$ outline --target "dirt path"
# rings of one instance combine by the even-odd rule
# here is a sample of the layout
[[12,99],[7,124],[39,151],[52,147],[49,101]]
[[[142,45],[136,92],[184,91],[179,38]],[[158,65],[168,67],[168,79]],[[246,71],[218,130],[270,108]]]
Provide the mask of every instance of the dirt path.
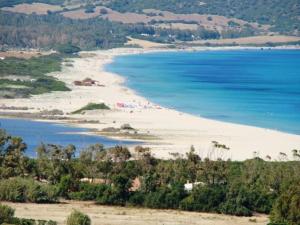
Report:
[[90,202],[86,202],[68,201],[68,202],[57,204],[33,204],[11,203],[4,203],[16,209],[16,216],[18,217],[50,220],[54,220],[61,224],[65,224],[67,217],[73,209],[77,209],[87,214],[91,217],[93,225],[170,225],[186,225],[184,224],[193,225],[249,225],[253,224],[260,225],[265,225],[268,223],[268,219],[265,215],[261,215],[249,218],[250,217],[238,217],[215,214],[177,211],[173,210],[158,210],[118,207],[100,206]]

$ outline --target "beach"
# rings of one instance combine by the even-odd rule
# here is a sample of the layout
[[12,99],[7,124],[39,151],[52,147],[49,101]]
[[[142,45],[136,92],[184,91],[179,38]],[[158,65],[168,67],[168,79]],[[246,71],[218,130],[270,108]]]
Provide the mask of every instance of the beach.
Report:
[[[207,157],[215,159],[219,157],[226,159],[243,160],[258,156],[265,159],[266,156],[270,156],[272,160],[277,160],[280,153],[286,153],[288,158],[292,159],[291,150],[300,148],[300,135],[291,134],[273,130],[212,120],[195,116],[157,105],[142,97],[124,85],[124,78],[119,75],[105,71],[105,65],[112,62],[115,56],[127,54],[141,54],[154,51],[168,51],[163,48],[144,49],[126,48],[86,52],[81,52],[79,58],[72,58],[67,62],[65,62],[61,72],[56,72],[51,75],[66,83],[72,91],[66,92],[55,92],[34,96],[28,99],[1,99],[0,104],[8,109],[1,109],[1,113],[36,113],[41,111],[58,109],[63,111],[68,120],[50,120],[54,122],[64,122],[81,127],[94,129],[91,132],[101,135],[109,136],[113,138],[134,139],[139,133],[138,140],[144,142],[140,145],[151,148],[152,153],[159,158],[171,158],[170,153],[178,153],[184,156],[193,145],[196,151],[202,158]],[[87,111],[83,114],[69,114],[90,103],[103,103],[109,106],[112,110],[97,110]],[[106,128],[118,128],[127,123],[136,130],[135,134],[100,132]],[[74,85],[74,81],[80,81],[89,78],[96,82],[95,86]],[[231,149],[216,150],[213,146],[213,141],[224,144]],[[28,107],[24,110],[9,109],[9,107]],[[100,121],[97,123],[83,123],[79,121]],[[209,50],[209,48],[204,48],[195,50]],[[232,49],[228,47],[218,49]]]

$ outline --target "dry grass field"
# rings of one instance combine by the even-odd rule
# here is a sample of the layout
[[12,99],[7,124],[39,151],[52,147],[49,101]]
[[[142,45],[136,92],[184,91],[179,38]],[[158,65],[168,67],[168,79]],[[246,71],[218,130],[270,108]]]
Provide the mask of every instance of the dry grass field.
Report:
[[58,11],[62,10],[62,7],[57,5],[52,5],[41,3],[35,3],[31,4],[23,3],[25,4],[20,4],[16,5],[13,7],[6,7],[2,8],[2,10],[7,11],[18,13],[30,14],[35,13],[39,15],[47,14],[47,11]]
[[19,58],[30,59],[28,58],[44,55],[48,55],[54,52],[52,51],[45,51],[41,52],[37,50],[27,51],[29,50],[24,51],[12,50],[8,51],[0,51],[0,57],[3,58],[12,57]]
[[216,214],[208,213],[187,212],[171,210],[160,210],[144,209],[121,207],[116,207],[95,205],[93,202],[83,202],[70,201],[60,204],[33,204],[11,203],[4,203],[16,209],[16,216],[25,218],[44,219],[49,219],[57,221],[59,225],[65,224],[67,216],[68,216],[74,208],[87,214],[91,217],[93,225],[164,225],[240,225],[265,225],[269,222],[267,216],[263,215],[259,215],[252,217],[239,217]]
[[197,44],[204,44],[206,43],[223,45],[221,44],[236,44],[240,45],[255,44],[265,44],[269,42],[276,43],[283,43],[300,41],[300,37],[293,36],[275,35],[273,36],[261,36],[245,37],[241,38],[225,39],[204,40],[194,41],[188,43]]

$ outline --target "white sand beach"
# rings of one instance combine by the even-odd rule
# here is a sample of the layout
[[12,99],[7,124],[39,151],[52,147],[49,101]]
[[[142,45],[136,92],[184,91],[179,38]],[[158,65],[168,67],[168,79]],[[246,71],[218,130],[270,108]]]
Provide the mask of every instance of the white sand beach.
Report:
[[[189,150],[192,144],[201,157],[206,157],[213,149],[211,141],[216,141],[230,147],[229,151],[217,155],[225,158],[230,158],[234,160],[241,160],[253,157],[254,153],[263,158],[268,155],[272,157],[272,160],[277,160],[280,152],[285,152],[291,160],[291,149],[300,149],[300,135],[295,135],[267,129],[229,123],[216,121],[195,116],[159,106],[138,95],[132,90],[124,86],[124,80],[121,76],[104,71],[104,65],[111,62],[115,56],[126,54],[141,54],[145,52],[158,50],[152,50],[124,48],[116,49],[91,52],[82,52],[80,58],[73,58],[71,63],[73,66],[64,66],[61,72],[52,73],[52,75],[65,82],[72,91],[68,92],[56,92],[34,96],[28,99],[0,99],[0,105],[22,107],[27,107],[32,108],[25,112],[37,112],[43,110],[59,109],[67,114],[82,107],[91,102],[95,103],[99,103],[103,102],[111,108],[111,110],[98,110],[88,111],[84,114],[67,115],[70,117],[85,120],[99,120],[101,123],[79,123],[75,125],[100,130],[104,128],[111,127],[119,128],[122,124],[129,124],[140,133],[157,137],[152,140],[146,140],[143,146],[147,146],[151,148],[156,157],[165,158],[170,157],[169,152],[184,154]],[[96,81],[101,85],[87,86],[76,86],[73,82],[77,80],[82,80],[88,77]],[[131,107],[119,107],[123,105],[133,106]],[[5,110],[1,109],[1,112],[7,112],[10,110]],[[211,157],[217,157],[216,153],[215,155]]]

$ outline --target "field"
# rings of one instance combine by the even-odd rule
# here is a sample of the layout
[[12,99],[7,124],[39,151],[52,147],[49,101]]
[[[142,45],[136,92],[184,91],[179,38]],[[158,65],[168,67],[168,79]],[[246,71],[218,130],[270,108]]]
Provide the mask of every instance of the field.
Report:
[[[221,31],[229,27],[229,21],[233,22],[242,27],[246,24],[250,24],[253,28],[265,31],[269,30],[269,26],[264,25],[259,28],[257,23],[249,23],[243,20],[233,18],[229,18],[224,16],[201,14],[177,14],[172,12],[149,9],[144,10],[140,13],[127,12],[123,13],[108,8],[97,6],[93,13],[86,13],[84,8],[76,8],[80,6],[67,6],[68,11],[60,13],[65,17],[73,19],[88,19],[98,17],[110,20],[111,21],[129,24],[144,23],[150,23],[154,21],[162,28],[170,28],[168,24],[172,24],[172,29],[191,30],[196,30],[199,24],[207,29],[214,29]],[[61,6],[41,3],[34,3],[32,4],[20,4],[13,7],[7,7],[1,8],[5,11],[8,11],[18,13],[30,14],[35,13],[39,15],[47,14],[48,11],[56,12],[64,10]],[[106,9],[107,13],[101,15],[101,9]],[[72,8],[75,8],[73,11]]]
[[300,41],[300,37],[292,36],[277,35],[273,36],[261,36],[249,37],[239,38],[227,39],[209,40],[205,40],[193,41],[189,43],[198,44],[204,44],[206,43],[223,45],[226,44],[237,44],[241,45],[254,44],[261,45],[259,44],[274,43],[282,43],[295,42]]
[[24,3],[24,4],[15,5],[14,7],[7,7],[1,8],[5,11],[8,11],[17,13],[21,13],[30,14],[35,13],[39,15],[47,14],[47,11],[58,11],[62,10],[62,7],[57,5],[51,5],[42,3],[38,3],[28,4]]
[[266,225],[268,222],[268,218],[264,215],[260,215],[252,217],[239,217],[208,213],[185,212],[181,211],[169,210],[140,209],[136,208],[118,207],[104,206],[96,205],[91,202],[84,202],[70,201],[60,204],[33,204],[11,203],[4,203],[16,209],[16,217],[43,219],[49,219],[57,221],[60,225],[65,224],[67,216],[71,213],[72,209],[76,209],[88,214],[91,218],[94,225],[121,225],[156,225],[160,224],[169,225],[182,225],[186,224],[193,225],[232,225],[236,224],[243,225],[249,225],[253,224],[260,225]]
[[48,55],[54,52],[48,51],[49,52],[44,51],[42,52],[35,50],[27,51],[29,50],[23,51],[19,51],[15,50],[17,51],[6,51],[0,52],[0,57],[2,58],[6,58],[10,57],[19,58],[28,59],[34,57],[36,57],[44,55]]

